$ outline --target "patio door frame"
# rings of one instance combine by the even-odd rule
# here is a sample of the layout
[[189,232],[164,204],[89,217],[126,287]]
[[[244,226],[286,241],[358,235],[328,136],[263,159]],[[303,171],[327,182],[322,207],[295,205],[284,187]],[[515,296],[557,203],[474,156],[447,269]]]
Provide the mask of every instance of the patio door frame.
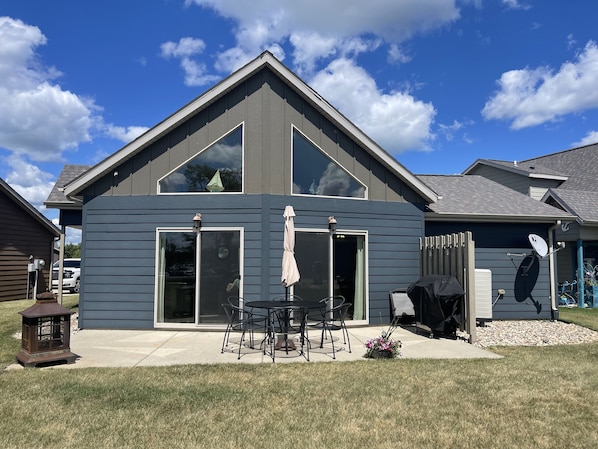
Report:
[[202,323],[198,322],[200,316],[201,268],[201,235],[206,233],[219,232],[239,232],[239,273],[238,293],[233,293],[243,298],[243,272],[244,250],[244,228],[240,227],[202,227],[201,231],[196,233],[195,240],[195,283],[194,308],[195,312],[193,323],[159,322],[160,309],[165,305],[160,303],[162,296],[160,292],[161,285],[160,278],[161,263],[160,260],[160,235],[163,233],[195,233],[191,227],[158,227],[156,230],[155,261],[154,322],[154,328],[182,329],[199,328],[208,330],[212,329],[217,330],[225,329],[226,325],[225,320],[221,323]]
[[[354,320],[352,319],[347,321],[347,326],[356,325],[367,325],[369,322],[369,273],[368,230],[348,230],[338,229],[335,234],[330,233],[328,229],[296,228],[295,231],[296,234],[307,233],[328,233],[328,296],[334,295],[334,260],[335,256],[334,245],[334,241],[335,235],[358,236],[363,237],[364,246],[363,263],[364,264],[363,271],[364,319],[360,320]],[[346,298],[346,302],[353,302],[351,298]],[[294,294],[294,285],[291,290]]]

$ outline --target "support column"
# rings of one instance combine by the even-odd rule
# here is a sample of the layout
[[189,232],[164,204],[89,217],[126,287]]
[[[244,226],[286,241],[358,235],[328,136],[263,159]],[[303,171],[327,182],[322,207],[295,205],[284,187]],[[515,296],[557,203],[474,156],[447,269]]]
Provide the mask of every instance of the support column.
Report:
[[577,288],[578,296],[577,294],[578,302],[578,308],[585,308],[584,287],[584,273],[583,250],[583,242],[580,238],[577,241]]
[[63,225],[61,225],[60,241],[59,250],[59,257],[58,280],[58,289],[57,300],[58,304],[62,305],[63,301],[63,283],[64,261],[65,239],[66,227]]

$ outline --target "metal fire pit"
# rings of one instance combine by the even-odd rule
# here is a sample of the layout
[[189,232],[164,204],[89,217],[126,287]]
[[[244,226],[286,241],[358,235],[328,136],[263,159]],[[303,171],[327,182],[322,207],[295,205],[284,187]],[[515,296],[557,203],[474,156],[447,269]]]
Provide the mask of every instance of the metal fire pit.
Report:
[[70,318],[73,312],[58,304],[53,293],[49,292],[38,294],[36,304],[18,313],[22,316],[22,346],[16,357],[18,362],[27,367],[35,367],[41,364],[46,365],[60,362],[73,363],[77,356],[70,351]]

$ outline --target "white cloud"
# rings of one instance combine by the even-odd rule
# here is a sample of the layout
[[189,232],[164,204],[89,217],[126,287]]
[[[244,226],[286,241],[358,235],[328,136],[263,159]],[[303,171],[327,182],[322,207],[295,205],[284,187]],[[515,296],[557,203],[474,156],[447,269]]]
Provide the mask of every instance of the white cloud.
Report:
[[217,81],[219,77],[208,74],[205,64],[200,63],[193,59],[193,57],[203,53],[205,49],[205,44],[203,40],[189,37],[182,37],[177,44],[171,41],[161,44],[161,56],[167,59],[172,57],[180,60],[180,64],[185,74],[185,80],[184,82],[186,86],[202,86]]
[[488,120],[492,119],[509,120],[513,129],[520,129],[556,120],[565,115],[598,107],[598,92],[595,81],[598,77],[598,46],[591,40],[577,57],[576,61],[564,63],[556,73],[548,67],[529,69],[514,70],[503,73],[498,83],[500,88],[498,92],[487,101],[482,111],[484,118]]
[[578,147],[598,143],[598,131],[591,131],[579,141],[572,144],[573,147]]
[[389,49],[388,54],[388,60],[391,64],[400,63],[405,63],[410,62],[412,58],[404,52],[402,48],[401,48],[396,44],[392,44]]
[[205,44],[203,40],[189,37],[185,37],[180,39],[178,43],[172,42],[167,42],[161,45],[161,55],[166,58],[171,57],[180,58],[184,58],[200,54],[205,50]]
[[464,129],[466,126],[470,126],[474,124],[474,122],[470,120],[465,122],[454,120],[452,124],[448,125],[442,124],[438,124],[439,132],[447,141],[453,141],[457,133],[461,132],[462,136],[461,135],[462,140],[468,143],[471,143],[471,139],[464,133]]
[[334,60],[325,70],[320,72],[310,81],[310,85],[340,110],[352,121],[360,126],[363,131],[389,152],[396,153],[408,150],[429,150],[429,142],[435,137],[429,131],[436,112],[432,105],[418,100],[408,93],[398,92],[383,93],[377,87],[374,79],[362,68],[349,59]]
[[[187,5],[195,4],[215,11],[222,16],[238,22],[235,34],[237,45],[234,55],[249,55],[249,59],[275,44],[282,44],[287,38],[294,47],[294,64],[300,67],[309,67],[314,65],[317,60],[328,55],[333,56],[332,46],[342,54],[350,50],[342,45],[353,45],[355,37],[375,36],[374,41],[380,38],[389,43],[400,43],[417,34],[428,32],[456,21],[460,16],[454,0],[373,0],[365,4],[360,0],[305,0],[298,2],[281,2],[277,0],[254,0],[251,4],[251,8],[240,8],[237,0],[186,0]],[[225,50],[225,60],[231,61],[229,50]],[[232,67],[220,61],[221,67]]]
[[344,114],[387,150],[395,153],[410,149],[428,150],[430,141],[434,138],[430,130],[436,112],[432,104],[417,100],[411,93],[398,91],[384,92],[367,72],[356,64],[357,55],[375,51],[385,44],[389,44],[388,59],[393,63],[408,63],[413,56],[404,53],[399,44],[414,36],[451,24],[461,16],[454,0],[372,0],[365,5],[359,0],[310,0],[282,3],[277,0],[254,0],[249,8],[240,8],[236,0],[186,0],[187,5],[196,5],[214,10],[220,15],[237,23],[235,30],[236,46],[225,50],[217,56],[216,70],[233,71],[266,49],[275,49],[274,55],[282,60],[285,55],[282,46],[289,43],[292,47],[293,69],[314,88]]
[[509,9],[518,9],[527,10],[531,8],[531,5],[527,4],[528,3],[521,2],[518,0],[502,0],[502,3]]
[[11,170],[6,177],[5,180],[9,185],[32,205],[41,212],[45,212],[46,209],[43,203],[47,198],[55,182],[54,175],[50,173],[44,172],[38,167],[26,162],[20,156],[13,155],[3,159],[5,163]]
[[60,160],[63,150],[76,148],[79,143],[89,141],[95,107],[91,101],[64,90],[57,84],[53,83],[53,79],[60,75],[56,69],[45,67],[39,62],[35,49],[39,46],[46,44],[46,38],[37,27],[28,25],[19,20],[0,16],[0,96],[0,146],[18,154],[25,155],[36,161]]
[[146,127],[137,126],[121,127],[110,124],[106,126],[106,135],[114,139],[127,143],[132,141],[148,130],[148,128]]

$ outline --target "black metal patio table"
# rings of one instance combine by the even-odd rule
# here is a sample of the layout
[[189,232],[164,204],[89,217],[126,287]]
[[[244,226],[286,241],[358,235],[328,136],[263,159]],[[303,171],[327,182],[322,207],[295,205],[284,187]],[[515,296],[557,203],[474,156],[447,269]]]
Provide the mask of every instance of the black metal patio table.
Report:
[[[305,320],[310,310],[326,308],[326,304],[316,301],[269,300],[259,300],[255,301],[247,301],[244,305],[251,309],[267,309],[268,323],[265,340],[271,341],[271,355],[274,362],[275,360],[275,351],[284,349],[288,355],[289,350],[297,350],[293,341],[289,341],[288,337],[292,312],[296,311],[300,312],[301,316],[300,332],[301,350],[300,354],[305,355],[303,348],[306,342],[305,329]],[[278,341],[274,344],[276,326],[274,321],[277,316],[277,312],[282,312],[282,319],[281,328],[283,339]],[[306,359],[309,361],[309,348],[308,346]]]

